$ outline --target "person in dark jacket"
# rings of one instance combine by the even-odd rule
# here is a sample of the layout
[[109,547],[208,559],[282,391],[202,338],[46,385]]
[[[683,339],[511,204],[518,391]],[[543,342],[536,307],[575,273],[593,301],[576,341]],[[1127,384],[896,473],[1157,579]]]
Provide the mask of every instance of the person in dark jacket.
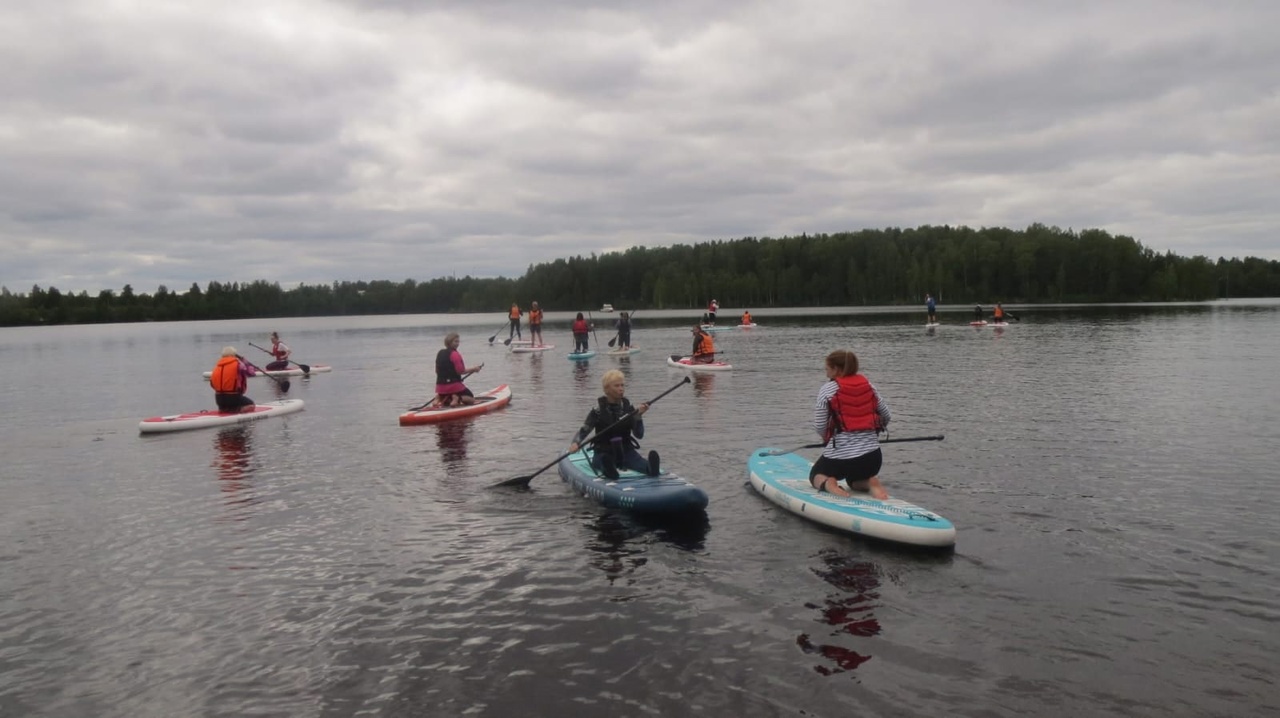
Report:
[[618,466],[655,477],[661,472],[657,451],[650,451],[647,460],[639,454],[639,439],[644,437],[643,415],[650,408],[647,402],[634,407],[625,396],[625,377],[621,371],[613,369],[605,372],[602,378],[603,395],[598,398],[596,407],[591,409],[569,447],[569,452],[573,453],[584,447],[582,443],[590,434],[591,464],[594,470],[608,478],[618,479]]

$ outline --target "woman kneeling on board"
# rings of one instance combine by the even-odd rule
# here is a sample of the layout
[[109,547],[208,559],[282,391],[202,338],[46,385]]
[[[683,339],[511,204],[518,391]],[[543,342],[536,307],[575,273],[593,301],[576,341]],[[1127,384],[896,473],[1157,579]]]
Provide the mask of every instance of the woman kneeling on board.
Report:
[[889,498],[878,477],[882,464],[882,455],[876,433],[885,429],[890,421],[890,412],[887,404],[865,377],[859,374],[859,360],[851,350],[835,350],[826,357],[825,370],[829,380],[819,390],[814,412],[814,427],[827,443],[823,453],[810,471],[810,481],[816,489],[841,496],[852,495],[839,484],[840,479],[846,481],[852,490],[869,492],[873,498],[881,500]]
[[444,341],[444,348],[437,353],[435,364],[436,372],[436,406],[457,406],[461,404],[471,405],[477,402],[472,392],[463,382],[464,374],[473,374],[479,371],[483,365],[467,368],[460,354],[457,350],[460,343],[460,335],[456,332],[449,332]]
[[593,452],[591,463],[593,469],[610,479],[619,478],[618,466],[655,477],[660,473],[659,459],[656,451],[650,451],[648,461],[638,453],[639,444],[637,440],[644,437],[644,425],[642,417],[649,407],[647,402],[635,407],[625,398],[625,377],[621,371],[613,369],[604,373],[602,380],[603,396],[599,397],[597,406],[591,410],[569,447],[570,454],[577,452],[588,435],[595,432],[591,441]]
[[241,360],[235,347],[227,346],[222,349],[221,358],[215,366],[209,381],[215,393],[215,401],[220,413],[240,413],[245,410],[251,410],[255,405],[255,401],[246,396],[247,378],[257,375],[255,369]]

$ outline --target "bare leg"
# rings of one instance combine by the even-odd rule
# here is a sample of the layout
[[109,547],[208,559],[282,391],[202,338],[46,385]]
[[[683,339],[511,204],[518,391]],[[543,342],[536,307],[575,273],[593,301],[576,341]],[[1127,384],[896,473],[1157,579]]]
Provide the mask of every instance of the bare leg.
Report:
[[826,491],[836,496],[847,497],[852,495],[839,485],[839,481],[832,477],[826,475],[818,474],[813,478],[812,483],[819,492]]

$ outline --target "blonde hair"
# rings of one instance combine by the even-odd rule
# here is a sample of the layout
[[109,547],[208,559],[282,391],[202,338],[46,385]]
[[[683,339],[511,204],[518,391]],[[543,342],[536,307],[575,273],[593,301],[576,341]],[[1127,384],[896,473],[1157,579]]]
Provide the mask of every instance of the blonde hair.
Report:
[[851,376],[857,374],[859,370],[859,360],[855,353],[850,350],[835,350],[826,357],[826,365],[831,368],[837,371],[839,376]]
[[459,339],[460,335],[456,332],[451,332],[446,335],[443,344],[447,348],[451,342],[455,339]]
[[238,352],[234,346],[227,345],[223,348],[221,352],[221,357],[237,356]]
[[602,374],[601,383],[602,388],[607,386],[614,381],[620,379],[625,380],[625,375],[619,369],[611,369]]

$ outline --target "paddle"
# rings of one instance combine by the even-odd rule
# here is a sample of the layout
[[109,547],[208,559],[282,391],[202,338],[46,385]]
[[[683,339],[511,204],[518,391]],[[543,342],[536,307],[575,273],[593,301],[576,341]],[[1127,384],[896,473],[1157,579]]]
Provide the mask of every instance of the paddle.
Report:
[[[669,355],[672,361],[679,362],[684,359],[692,359],[691,355],[671,354],[673,355]],[[714,357],[718,357],[726,352],[718,350],[714,353]]]
[[[928,436],[895,438],[887,438],[879,440],[880,444],[889,443],[918,442],[921,441],[939,441],[944,440],[944,435],[932,435]],[[777,456],[795,452],[800,449],[817,448],[823,448],[827,445],[824,443],[813,443],[803,445],[787,450],[781,450],[765,451],[759,452],[758,456]]]
[[591,310],[588,310],[588,317],[590,324],[592,334],[594,343],[598,346],[599,344],[598,337],[595,330],[594,320],[591,314]]
[[[306,364],[301,363],[291,360],[287,360],[288,363],[292,363],[302,369],[305,375],[309,375],[310,371],[310,366]],[[249,345],[259,349],[274,356],[274,353],[255,344],[249,341]]]
[[[493,488],[511,486],[527,486],[532,479],[557,464],[565,458],[577,452],[567,452],[559,456],[554,460],[531,474],[512,478],[493,485],[487,488]],[[647,402],[650,406],[683,385],[691,382],[690,377],[686,377],[678,383]],[[597,431],[595,435],[604,434],[626,421],[630,420],[635,414],[629,414],[603,430]],[[588,437],[583,439],[578,450],[581,451],[581,447],[592,437]]]
[[[608,347],[614,347],[620,335],[620,330],[615,336],[615,337],[608,341]],[[628,321],[633,317],[635,312],[633,310],[628,316]]]
[[488,338],[488,343],[493,344],[496,339],[497,335],[501,332],[502,328],[509,327],[509,319],[504,325],[494,332],[494,334]]
[[283,392],[288,392],[290,387],[290,383],[288,379],[284,377],[277,377],[268,373],[263,369],[255,365],[242,356],[237,354],[236,356],[247,365],[276,382]]
[[[434,396],[433,399],[419,406],[410,408],[405,411],[409,412],[416,412],[428,407],[435,400]],[[460,378],[464,380],[484,366],[483,362],[475,371],[464,373]]]

